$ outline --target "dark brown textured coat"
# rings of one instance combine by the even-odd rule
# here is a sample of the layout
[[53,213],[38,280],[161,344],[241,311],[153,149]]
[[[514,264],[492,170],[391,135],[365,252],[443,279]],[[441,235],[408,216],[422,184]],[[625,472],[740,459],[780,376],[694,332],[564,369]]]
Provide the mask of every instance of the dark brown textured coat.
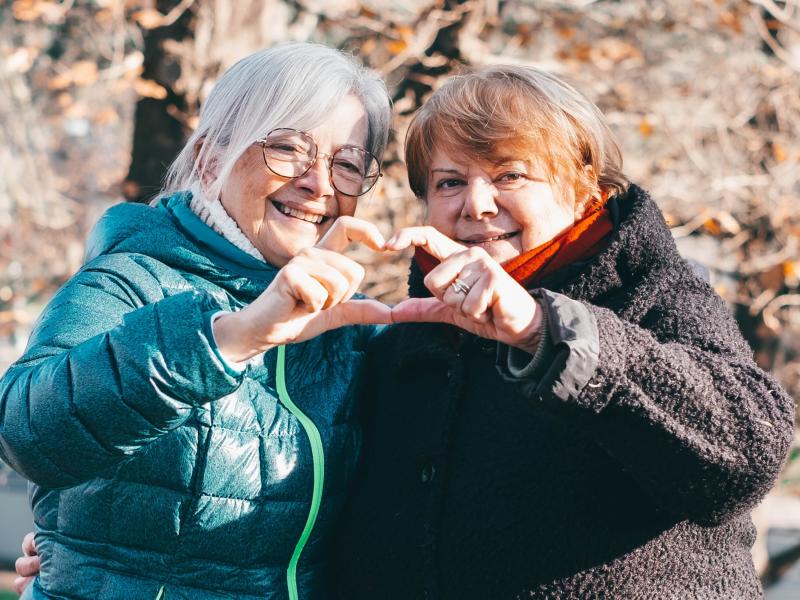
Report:
[[[504,349],[496,366],[497,344],[435,324],[398,325],[379,337],[371,352],[371,381],[364,404],[364,441],[361,472],[332,548],[334,588],[341,599],[588,599],[747,599],[763,597],[749,553],[755,534],[748,511],[770,488],[784,460],[792,434],[793,402],[768,375],[758,368],[721,298],[681,259],[657,206],[641,188],[633,187],[615,202],[618,223],[612,243],[597,257],[545,283],[547,290],[540,293],[552,336],[551,358],[531,377],[515,380],[504,367]],[[412,270],[412,295],[424,295],[419,273]]]

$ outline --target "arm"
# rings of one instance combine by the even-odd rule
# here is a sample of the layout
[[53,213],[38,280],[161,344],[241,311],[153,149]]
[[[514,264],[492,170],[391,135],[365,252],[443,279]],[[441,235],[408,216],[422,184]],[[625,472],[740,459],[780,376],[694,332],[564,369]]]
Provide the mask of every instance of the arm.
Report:
[[[752,507],[770,488],[783,463],[793,433],[794,402],[752,360],[751,353],[721,299],[685,267],[678,281],[671,279],[669,288],[659,290],[656,303],[642,319],[626,320],[607,309],[545,291],[531,297],[490,258],[475,248],[464,249],[430,228],[408,228],[387,242],[387,247],[420,245],[442,261],[424,280],[434,298],[404,300],[392,310],[394,321],[433,321],[449,323],[500,343],[499,365],[502,374],[517,383],[523,395],[553,411],[584,424],[584,428],[666,510],[700,522],[714,523],[737,511]],[[459,293],[453,283],[457,278],[468,283],[468,291]],[[535,357],[530,369],[513,356]]]
[[722,302],[707,285],[688,275],[677,287],[682,291],[679,299],[662,293],[662,300],[637,324],[621,318],[608,309],[583,303],[546,291],[539,292],[548,322],[553,358],[522,377],[513,377],[500,359],[501,373],[515,381],[526,396],[541,402],[549,409],[582,421],[586,431],[631,473],[659,506],[702,523],[716,523],[730,514],[753,506],[770,488],[781,467],[792,436],[793,403],[773,379],[755,365],[732,317]]
[[[24,356],[0,380],[0,457],[31,481],[51,488],[72,485],[103,473],[162,435],[185,422],[195,406],[233,392],[242,380],[224,369],[213,348],[208,315],[220,307],[206,294],[191,291],[164,298],[157,280],[135,261],[121,256],[94,262],[75,275],[54,297],[37,323]],[[163,299],[152,301],[158,293]]]

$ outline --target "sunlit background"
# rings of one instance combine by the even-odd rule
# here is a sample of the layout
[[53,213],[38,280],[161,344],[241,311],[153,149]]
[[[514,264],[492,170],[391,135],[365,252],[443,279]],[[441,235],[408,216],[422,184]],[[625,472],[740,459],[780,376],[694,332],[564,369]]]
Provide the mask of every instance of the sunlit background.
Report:
[[[394,99],[395,127],[380,189],[359,205],[359,216],[375,221],[385,233],[419,220],[423,211],[406,186],[401,144],[410,113],[447,77],[465,68],[500,62],[534,64],[571,81],[603,109],[622,145],[628,176],[651,192],[666,215],[683,254],[707,267],[717,291],[727,300],[763,367],[772,371],[795,397],[800,397],[800,31],[800,0],[523,1],[255,0],[0,1],[0,372],[22,353],[32,324],[53,292],[82,264],[84,236],[102,211],[115,202],[146,200],[158,191],[162,174],[196,121],[197,110],[220,72],[254,50],[286,40],[313,40],[349,50],[385,77]],[[761,535],[754,555],[771,600],[800,597],[800,458],[790,462],[777,488],[755,515]],[[30,523],[23,483],[0,464],[0,561],[9,566]],[[406,257],[387,257],[354,248],[353,255],[368,267],[364,291],[389,302],[405,296]],[[0,575],[0,587],[10,588],[11,575]],[[791,457],[800,456],[800,440]]]

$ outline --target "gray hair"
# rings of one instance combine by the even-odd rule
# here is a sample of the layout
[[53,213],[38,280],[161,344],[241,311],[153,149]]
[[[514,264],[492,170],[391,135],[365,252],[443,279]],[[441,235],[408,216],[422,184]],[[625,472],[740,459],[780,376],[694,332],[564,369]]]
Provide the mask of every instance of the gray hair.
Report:
[[218,198],[237,160],[256,141],[263,138],[273,129],[284,126],[305,131],[319,125],[347,94],[353,94],[361,100],[367,113],[368,125],[367,149],[381,162],[387,142],[391,116],[390,102],[385,85],[381,78],[365,69],[351,56],[321,44],[292,42],[262,50],[240,60],[227,70],[216,83],[201,109],[198,126],[168,170],[160,197],[189,187],[202,179],[204,172],[213,169],[215,181],[209,186],[204,186],[207,196],[213,200]]

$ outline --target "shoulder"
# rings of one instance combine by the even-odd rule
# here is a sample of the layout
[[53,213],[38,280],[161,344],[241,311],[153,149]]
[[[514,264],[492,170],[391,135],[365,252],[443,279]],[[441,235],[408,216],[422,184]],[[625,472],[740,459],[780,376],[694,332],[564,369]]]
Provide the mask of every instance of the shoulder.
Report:
[[106,210],[91,230],[86,242],[86,255],[87,261],[103,254],[110,254],[121,244],[148,232],[152,232],[153,228],[161,229],[170,225],[168,215],[155,207],[143,204],[129,203],[125,202],[113,206]]

